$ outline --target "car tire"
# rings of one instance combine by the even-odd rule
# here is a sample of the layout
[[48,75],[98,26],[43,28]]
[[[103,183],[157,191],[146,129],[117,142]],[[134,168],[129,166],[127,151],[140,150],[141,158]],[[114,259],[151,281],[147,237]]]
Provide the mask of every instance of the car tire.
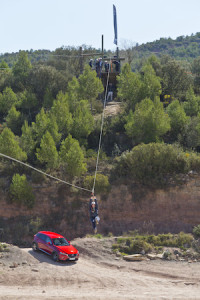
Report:
[[57,262],[58,260],[58,253],[57,252],[53,252],[52,255],[52,257],[53,261]]
[[38,246],[36,242],[34,242],[33,241],[32,246],[33,251],[38,251],[39,250]]

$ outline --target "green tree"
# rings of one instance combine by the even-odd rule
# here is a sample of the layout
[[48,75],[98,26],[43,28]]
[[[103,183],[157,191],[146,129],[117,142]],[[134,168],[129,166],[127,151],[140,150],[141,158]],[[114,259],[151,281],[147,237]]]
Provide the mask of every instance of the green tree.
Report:
[[72,114],[75,109],[77,104],[80,99],[79,98],[80,85],[78,79],[75,77],[73,77],[71,81],[68,83],[67,92],[69,96],[69,103],[70,107],[70,111]]
[[126,132],[129,137],[133,138],[136,143],[142,142],[146,143],[158,141],[166,132],[170,130],[170,120],[168,116],[165,112],[163,108],[163,104],[156,97],[155,102],[149,99],[145,99],[136,105],[135,112],[130,112],[127,119],[127,123],[125,126]]
[[18,94],[18,98],[19,104],[18,102],[17,107],[25,114],[27,114],[30,120],[31,122],[32,120],[32,112],[33,110],[37,110],[38,105],[38,101],[35,95],[31,92],[27,90],[24,90],[24,91]]
[[9,191],[12,201],[18,203],[18,204],[22,204],[28,207],[28,208],[32,208],[33,207],[35,202],[35,198],[31,185],[29,184],[25,175],[20,176],[19,174],[15,174],[12,179],[12,183],[11,183]]
[[10,110],[12,106],[17,104],[18,103],[18,99],[16,94],[13,92],[11,88],[7,87],[3,92],[4,93],[0,94],[0,114],[4,117],[6,116],[9,110]]
[[73,122],[72,115],[69,110],[69,99],[68,94],[63,94],[61,91],[57,96],[56,100],[53,103],[53,105],[50,111],[50,116],[55,118],[56,124],[57,122],[59,132],[60,132],[65,135],[67,135],[70,133],[72,126]]
[[141,99],[141,94],[140,96],[141,90],[142,82],[141,82],[139,74],[138,74],[131,72],[131,68],[130,65],[126,64],[122,67],[122,73],[117,77],[118,87],[118,95],[121,99],[127,103],[128,109],[130,109],[134,110],[136,103],[138,103]]
[[4,154],[12,157],[19,160],[24,161],[27,159],[27,156],[25,152],[20,148],[19,143],[12,131],[8,128],[5,128],[2,132],[0,136],[0,152]]
[[183,132],[185,126],[188,122],[189,121],[189,117],[187,117],[183,107],[179,102],[178,100],[174,100],[167,108],[167,111],[169,115],[170,119],[171,129],[171,134],[173,139],[176,140],[178,135],[179,134]]
[[32,156],[34,152],[36,145],[36,141],[35,141],[33,128],[30,126],[29,126],[27,121],[25,121],[23,126],[22,127],[22,134],[20,140],[21,145],[23,150],[27,153],[28,156]]
[[56,118],[54,116],[48,115],[48,121],[47,130],[49,131],[53,138],[56,145],[58,145],[60,142],[62,134],[60,132],[59,134],[58,128],[57,121],[56,123]]
[[32,126],[34,131],[37,138],[37,141],[40,142],[42,137],[43,137],[44,134],[47,129],[48,123],[49,122],[47,114],[45,112],[43,107],[40,112],[36,115],[36,119],[35,123],[32,123]]
[[0,92],[2,92],[6,87],[8,85],[8,81],[11,76],[11,70],[8,65],[5,61],[1,61],[0,64]]
[[29,84],[32,89],[32,90],[36,95],[39,102],[40,107],[42,107],[45,96],[46,98],[46,93],[48,93],[55,99],[59,91],[65,91],[67,86],[67,82],[63,74],[55,69],[54,67],[42,65],[36,66],[34,66],[29,75],[29,80],[30,84]]
[[50,133],[47,130],[46,132],[42,138],[41,141],[40,146],[41,147],[36,149],[36,154],[37,158],[41,163],[45,163],[47,167],[47,168],[54,169],[59,166],[58,165],[59,163],[58,154],[54,140]]
[[93,117],[90,112],[88,106],[88,102],[83,100],[81,100],[78,105],[74,113],[73,118],[74,122],[73,120],[72,134],[76,139],[80,141],[84,141],[89,135],[92,131],[94,127],[94,121]]
[[161,78],[162,74],[162,70],[161,66],[160,59],[154,55],[152,55],[148,58],[147,62],[150,63],[154,70],[156,75],[157,76]]
[[184,110],[187,116],[197,116],[199,110],[200,104],[200,97],[195,95],[194,92],[195,91],[191,88],[190,88],[187,93],[186,96],[186,101],[184,102],[183,103]]
[[28,76],[30,71],[32,67],[31,63],[28,58],[28,54],[24,51],[20,51],[19,54],[17,62],[14,65],[12,69],[12,71],[14,78],[14,85],[16,90],[21,91],[26,87],[27,83]]
[[9,69],[9,67],[7,63],[3,60],[3,61],[0,62],[0,69]]
[[148,63],[143,66],[142,71],[141,79],[142,83],[141,90],[142,99],[149,98],[152,100],[156,99],[155,98],[155,97],[159,97],[161,93],[161,82],[160,84],[161,79],[157,76],[153,68],[150,64],[151,63]]
[[44,95],[44,99],[43,106],[45,109],[49,109],[51,108],[53,104],[54,98],[50,90],[48,89],[50,88],[47,88]]
[[12,106],[8,113],[8,114],[6,118],[6,122],[8,127],[11,129],[14,134],[19,135],[20,135],[21,131],[22,121],[22,117],[20,112],[16,110],[15,106]]
[[70,177],[80,176],[86,172],[87,171],[84,155],[82,150],[80,147],[79,143],[75,138],[74,140],[70,134],[63,142],[62,140],[60,151],[61,164],[64,166],[66,174]]
[[178,137],[178,142],[183,146],[188,148],[195,149],[200,146],[200,116],[196,116],[189,118],[189,119],[187,123],[181,133]]
[[40,112],[40,113],[37,114],[35,123],[32,123],[33,130],[35,134],[37,142],[40,143],[41,139],[47,130],[49,131],[53,138],[55,143],[58,144],[60,140],[61,136],[61,135],[58,131],[58,126],[56,120],[56,119],[53,115],[46,113],[45,112],[43,108],[42,108]]
[[89,102],[91,107],[91,112],[92,110],[92,108],[94,100],[96,100],[97,96],[104,91],[103,85],[100,79],[96,76],[96,72],[92,70],[91,70],[90,66],[86,65],[83,73],[79,77],[79,83],[80,85],[79,92],[81,99],[90,101]]
[[199,94],[200,92],[200,56],[199,56],[195,59],[194,60],[192,64],[192,73],[195,75],[194,80],[194,86],[195,92]]
[[179,63],[174,60],[172,60],[168,59],[166,63],[162,66],[162,76],[163,94],[166,95],[170,95],[181,100],[185,95],[187,91],[190,87],[192,83],[192,81],[191,77],[183,67],[181,67]]
[[200,112],[199,112],[196,119],[196,124],[195,128],[198,134],[198,136],[196,140],[197,141],[198,141],[196,145],[197,146],[199,146],[200,144]]

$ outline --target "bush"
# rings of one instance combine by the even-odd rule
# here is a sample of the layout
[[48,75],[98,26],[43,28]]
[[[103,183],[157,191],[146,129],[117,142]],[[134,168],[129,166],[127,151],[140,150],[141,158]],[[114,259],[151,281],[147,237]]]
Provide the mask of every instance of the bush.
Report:
[[8,245],[4,243],[0,243],[0,252],[9,252],[9,250]]
[[196,226],[193,228],[193,233],[195,237],[195,238],[199,238],[200,236],[200,224]]
[[177,243],[178,247],[182,247],[187,248],[191,247],[193,240],[193,238],[191,234],[187,234],[183,232],[180,232],[178,235],[177,239]]
[[193,170],[195,170],[195,165],[197,169],[199,169],[200,159],[199,155],[184,153],[181,148],[175,145],[171,145],[156,143],[151,143],[146,145],[144,144],[139,145],[133,148],[130,152],[126,152],[118,159],[115,167],[113,173],[114,178],[125,177],[132,179],[144,184],[153,184],[167,183],[168,179],[178,174],[186,174],[193,166]]
[[102,239],[103,238],[102,234],[95,234],[94,237],[98,239]]
[[31,233],[35,233],[39,231],[42,225],[42,223],[43,223],[41,218],[40,217],[36,217],[34,220],[34,218],[30,220],[30,223],[29,230]]
[[147,237],[147,241],[155,246],[159,246],[174,247],[185,247],[185,245],[191,246],[193,239],[192,235],[181,232],[177,235],[174,235],[169,233],[167,234],[160,234],[156,236],[149,236]]
[[[95,192],[98,193],[107,193],[109,191],[110,187],[109,181],[107,176],[101,174],[97,174],[95,184]],[[94,176],[86,176],[85,180],[84,181],[84,187],[90,190],[92,190],[94,181]]]
[[150,244],[143,240],[135,240],[135,242],[134,240],[130,246],[129,251],[130,254],[136,254],[141,253],[142,249],[146,253],[152,250],[152,246]]
[[157,252],[161,251],[164,247],[178,247],[182,249],[189,248],[187,247],[192,247],[193,242],[194,244],[193,238],[191,234],[187,234],[183,232],[178,233],[180,234],[175,234],[167,233],[169,234],[147,235],[139,235],[137,234],[132,237],[121,237],[117,239],[117,244],[113,244],[113,249],[115,252],[120,251],[121,253],[132,254],[137,254],[142,252],[143,250],[146,254],[154,249]]
[[32,208],[34,206],[35,198],[33,193],[32,188],[29,184],[25,175],[20,176],[19,174],[15,174],[12,179],[12,182],[10,186],[10,191],[9,189],[10,196],[13,202],[15,202],[19,204],[22,204],[28,207],[28,208]]
[[94,109],[95,113],[99,113],[97,114],[102,113],[103,109],[103,105],[101,101],[97,101],[93,102],[93,111]]

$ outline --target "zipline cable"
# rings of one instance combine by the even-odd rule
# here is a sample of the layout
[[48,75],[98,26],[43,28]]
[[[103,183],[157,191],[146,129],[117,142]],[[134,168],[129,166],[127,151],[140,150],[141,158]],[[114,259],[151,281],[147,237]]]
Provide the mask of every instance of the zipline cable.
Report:
[[91,190],[88,190],[88,189],[77,186],[65,181],[53,176],[42,171],[29,165],[14,158],[1,153],[0,152],[0,156],[7,158],[11,160],[19,163],[36,171],[49,177],[58,181],[66,184],[76,188],[79,189],[85,190],[86,191],[91,192]]
[[104,119],[104,115],[106,104],[107,95],[109,79],[110,73],[111,64],[111,60],[110,58],[109,64],[109,68],[107,78],[106,88],[104,102],[103,110],[102,115],[102,119],[100,133],[99,143],[98,150],[96,165],[96,167],[95,172],[93,185],[92,192],[94,194],[95,187],[96,181],[96,179],[98,167],[99,158],[101,146],[102,135],[103,131]]

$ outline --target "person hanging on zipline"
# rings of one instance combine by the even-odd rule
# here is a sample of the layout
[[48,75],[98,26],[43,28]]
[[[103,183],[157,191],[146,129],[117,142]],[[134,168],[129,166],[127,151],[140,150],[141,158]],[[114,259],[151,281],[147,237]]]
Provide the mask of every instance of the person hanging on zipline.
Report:
[[90,220],[92,222],[92,226],[95,234],[97,233],[97,224],[98,224],[100,219],[98,215],[98,205],[97,201],[96,196],[95,197],[93,192],[92,191],[91,197],[89,203]]

